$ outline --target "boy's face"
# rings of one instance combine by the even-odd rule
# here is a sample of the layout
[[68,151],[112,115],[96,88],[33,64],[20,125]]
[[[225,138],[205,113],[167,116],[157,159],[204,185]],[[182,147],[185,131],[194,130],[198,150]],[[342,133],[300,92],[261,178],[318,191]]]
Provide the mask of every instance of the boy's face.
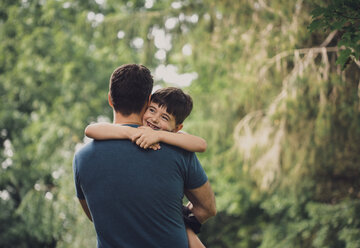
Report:
[[182,126],[181,124],[176,126],[175,117],[167,112],[165,106],[159,107],[158,103],[150,102],[150,103],[143,117],[143,125],[151,127],[153,129],[159,129],[167,131],[176,132],[180,130]]

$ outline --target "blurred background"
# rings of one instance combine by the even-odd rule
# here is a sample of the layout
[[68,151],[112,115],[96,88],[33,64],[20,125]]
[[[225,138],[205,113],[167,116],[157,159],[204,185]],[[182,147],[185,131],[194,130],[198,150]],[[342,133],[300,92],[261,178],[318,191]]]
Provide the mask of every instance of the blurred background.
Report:
[[64,247],[79,248],[96,246],[96,237],[92,223],[86,219],[75,196],[72,169],[73,154],[84,142],[84,128],[91,122],[112,121],[112,111],[107,102],[108,81],[113,70],[120,65],[128,63],[141,63],[151,69],[155,80],[155,89],[168,86],[180,87],[193,96],[195,109],[184,124],[184,131],[206,138],[208,145],[207,151],[198,155],[208,175],[217,199],[218,214],[204,225],[200,238],[210,247],[287,247],[337,247],[360,248],[360,90],[359,86],[360,72],[360,4],[358,0],[221,0],[217,1],[203,0],[0,0],[0,247]]

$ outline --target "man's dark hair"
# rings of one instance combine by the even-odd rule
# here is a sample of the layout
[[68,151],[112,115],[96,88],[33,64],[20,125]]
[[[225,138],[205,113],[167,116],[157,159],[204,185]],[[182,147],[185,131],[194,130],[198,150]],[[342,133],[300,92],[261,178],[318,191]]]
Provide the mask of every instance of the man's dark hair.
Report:
[[192,99],[189,94],[184,93],[181,89],[173,87],[168,87],[166,88],[160,89],[153,93],[151,97],[151,101],[158,104],[160,108],[161,107],[165,107],[167,112],[175,117],[176,125],[181,124],[191,112],[193,107],[193,103]]
[[135,113],[140,113],[144,106],[147,102],[151,93],[153,85],[153,79],[149,70],[149,69],[142,65],[132,64],[127,64],[119,67],[112,73],[109,86],[111,99],[114,107],[115,111],[120,113],[125,116]]

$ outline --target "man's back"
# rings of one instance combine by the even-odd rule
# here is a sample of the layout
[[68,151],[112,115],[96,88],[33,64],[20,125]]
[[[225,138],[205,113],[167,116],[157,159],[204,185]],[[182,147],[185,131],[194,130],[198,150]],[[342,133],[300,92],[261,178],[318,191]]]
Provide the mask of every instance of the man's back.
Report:
[[98,237],[98,247],[187,247],[187,239],[181,212],[181,206],[184,187],[190,189],[199,187],[207,181],[206,175],[197,160],[195,155],[177,148],[163,144],[160,151],[144,150],[127,140],[110,140],[106,141],[94,141],[89,143],[76,154],[74,160],[74,172],[78,196],[81,200],[85,198],[91,212]]

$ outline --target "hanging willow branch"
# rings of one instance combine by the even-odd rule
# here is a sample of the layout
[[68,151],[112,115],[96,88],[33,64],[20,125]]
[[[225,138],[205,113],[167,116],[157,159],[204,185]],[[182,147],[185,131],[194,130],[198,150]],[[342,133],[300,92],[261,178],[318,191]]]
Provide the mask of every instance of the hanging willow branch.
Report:
[[[283,59],[293,56],[293,62],[294,66],[291,72],[282,81],[283,86],[281,91],[265,111],[257,111],[247,114],[237,125],[234,131],[235,146],[243,155],[244,161],[251,166],[250,172],[259,186],[263,190],[268,190],[281,174],[280,158],[281,154],[281,146],[285,133],[285,125],[286,121],[284,117],[278,120],[272,120],[272,116],[278,111],[287,108],[283,100],[289,97],[295,97],[297,92],[296,83],[297,79],[302,76],[306,70],[311,69],[320,77],[319,80],[327,80],[329,77],[330,65],[328,53],[340,51],[338,47],[326,47],[337,33],[333,31],[322,44],[322,47],[306,48],[282,52],[267,61],[265,65],[260,70],[259,77],[263,77],[272,66],[281,64]],[[325,92],[320,91],[320,105],[324,106],[326,102]],[[321,55],[321,66],[314,61]],[[258,157],[254,156],[254,151],[262,154]]]

